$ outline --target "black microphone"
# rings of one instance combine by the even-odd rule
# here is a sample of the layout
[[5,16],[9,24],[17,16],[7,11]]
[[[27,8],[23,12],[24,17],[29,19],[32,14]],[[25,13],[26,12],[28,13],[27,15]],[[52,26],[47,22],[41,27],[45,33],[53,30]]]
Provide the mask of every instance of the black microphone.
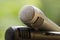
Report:
[[33,29],[26,26],[13,26],[9,28],[8,28],[5,33],[5,40],[60,40],[60,32],[48,31],[36,31]]

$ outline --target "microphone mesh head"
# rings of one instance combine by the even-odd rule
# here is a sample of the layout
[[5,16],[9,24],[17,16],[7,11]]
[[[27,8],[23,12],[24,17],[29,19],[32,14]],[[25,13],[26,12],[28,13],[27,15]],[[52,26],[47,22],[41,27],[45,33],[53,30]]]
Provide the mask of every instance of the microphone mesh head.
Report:
[[26,5],[21,9],[20,14],[20,19],[25,22],[30,21],[34,16],[34,8],[32,6]]

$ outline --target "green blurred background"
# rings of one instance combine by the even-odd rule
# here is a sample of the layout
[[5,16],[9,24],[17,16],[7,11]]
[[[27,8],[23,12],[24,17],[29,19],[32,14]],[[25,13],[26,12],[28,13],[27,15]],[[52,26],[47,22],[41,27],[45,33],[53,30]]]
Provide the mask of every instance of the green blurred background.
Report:
[[57,24],[60,25],[60,0],[0,0],[0,40],[6,40],[4,39],[5,35],[5,32],[7,28],[11,26],[13,26],[17,25],[15,26],[20,25],[24,25],[18,18],[18,14],[20,9],[21,9],[22,6],[27,5],[32,5],[37,7],[41,9],[45,14],[45,15]]

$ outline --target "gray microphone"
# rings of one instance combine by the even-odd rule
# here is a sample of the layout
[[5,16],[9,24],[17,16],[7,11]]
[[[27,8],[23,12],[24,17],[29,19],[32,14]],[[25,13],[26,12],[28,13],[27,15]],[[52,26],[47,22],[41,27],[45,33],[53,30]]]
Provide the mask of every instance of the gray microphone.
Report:
[[22,7],[19,13],[19,17],[23,23],[30,27],[35,28],[33,29],[37,30],[50,31],[60,31],[60,27],[49,19],[50,18],[47,18],[41,10],[34,6],[30,5],[26,5]]

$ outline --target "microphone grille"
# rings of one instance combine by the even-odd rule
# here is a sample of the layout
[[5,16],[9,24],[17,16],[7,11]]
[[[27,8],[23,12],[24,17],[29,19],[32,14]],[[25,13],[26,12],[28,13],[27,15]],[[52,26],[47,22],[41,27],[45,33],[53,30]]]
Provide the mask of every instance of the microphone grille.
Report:
[[34,8],[32,6],[26,5],[21,9],[20,14],[20,19],[25,22],[29,21],[33,18],[35,13],[34,12]]

